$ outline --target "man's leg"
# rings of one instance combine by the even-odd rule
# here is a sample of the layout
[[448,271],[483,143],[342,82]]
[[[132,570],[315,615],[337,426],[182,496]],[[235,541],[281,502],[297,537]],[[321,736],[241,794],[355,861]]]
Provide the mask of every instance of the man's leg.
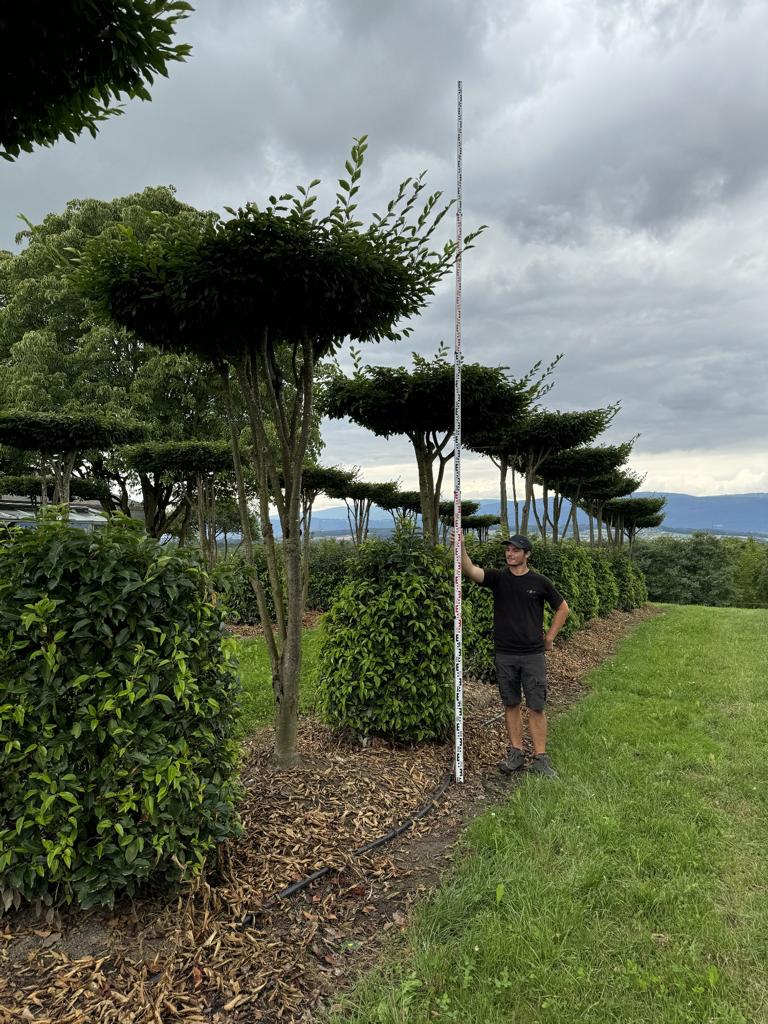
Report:
[[509,743],[513,747],[519,749],[523,749],[523,728],[521,704],[514,706],[505,706],[505,717],[506,727]]
[[528,709],[528,721],[534,756],[529,770],[537,774],[557,778],[556,773],[552,767],[546,754],[547,722],[545,710],[547,691],[546,661],[543,653],[539,656],[530,656],[526,661],[521,680]]
[[547,731],[547,719],[544,710],[536,710],[528,708],[528,724],[531,737],[534,755],[545,753],[546,749]]
[[523,768],[524,763],[521,703],[522,695],[519,666],[514,658],[496,654],[496,667],[499,692],[505,711],[505,720],[509,744],[507,755],[498,766],[501,772],[508,775]]

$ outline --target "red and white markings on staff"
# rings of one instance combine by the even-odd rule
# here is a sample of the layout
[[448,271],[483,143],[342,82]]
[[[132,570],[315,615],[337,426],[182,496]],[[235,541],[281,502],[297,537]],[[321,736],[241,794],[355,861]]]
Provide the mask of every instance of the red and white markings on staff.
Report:
[[454,778],[457,783],[464,781],[463,734],[463,637],[462,630],[461,517],[461,302],[462,240],[462,82],[458,81],[457,90],[457,172],[456,227],[457,251],[456,262],[454,371],[455,375],[454,458],[454,671],[455,709]]

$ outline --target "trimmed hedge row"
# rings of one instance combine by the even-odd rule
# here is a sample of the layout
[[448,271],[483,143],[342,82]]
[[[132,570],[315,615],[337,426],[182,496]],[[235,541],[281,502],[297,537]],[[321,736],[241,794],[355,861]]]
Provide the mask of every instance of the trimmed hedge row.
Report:
[[[453,590],[451,553],[444,548],[425,546],[420,539],[403,533],[391,541],[368,541],[347,565],[348,581],[342,586],[324,621],[320,652],[318,684],[321,710],[331,726],[362,736],[380,736],[405,742],[446,738],[453,718]],[[548,576],[567,599],[572,612],[562,634],[570,635],[591,619],[618,608],[632,609],[647,600],[644,581],[623,553],[566,544],[555,546],[535,543],[530,567]],[[466,581],[463,611],[464,635],[464,667],[467,675],[490,680],[495,678],[492,631],[493,599],[490,591]],[[472,560],[485,568],[505,566],[503,547],[498,542],[467,544]]]
[[448,733],[452,719],[453,588],[448,553],[404,532],[394,543],[375,539],[363,545],[350,569],[350,579],[341,587],[323,623],[317,684],[320,710],[332,727],[362,736],[386,736],[406,742],[441,739]]
[[[575,545],[568,542],[556,545],[534,542],[530,562],[530,569],[549,577],[568,602],[571,612],[560,635],[564,637],[570,636],[595,617],[604,616],[616,609],[628,611],[641,606],[649,599],[643,576],[622,550]],[[466,581],[464,585],[465,665],[467,673],[481,679],[495,679],[492,630],[493,599],[487,589]],[[497,541],[479,544],[469,541],[467,549],[473,561],[484,568],[505,568],[504,548]],[[545,608],[545,630],[549,624],[551,613]]]
[[[328,539],[312,541],[307,607],[312,610],[327,611],[337,593],[346,581],[356,557],[356,549],[351,541]],[[239,554],[233,554],[217,563],[211,574],[214,588],[227,622],[234,624],[254,624],[260,621],[256,600],[245,562]],[[275,615],[269,583],[264,548],[255,544],[254,553],[258,573],[267,595],[270,614]],[[281,558],[281,546],[277,545],[278,558]]]
[[207,575],[187,552],[164,550],[128,520],[115,520],[93,535],[55,522],[43,523],[35,530],[11,530],[0,543],[0,899],[4,909],[34,900],[77,902],[82,906],[111,905],[118,895],[134,894],[151,883],[168,884],[199,871],[209,851],[238,830],[235,733],[238,691],[230,641],[222,640],[220,612],[209,603]]

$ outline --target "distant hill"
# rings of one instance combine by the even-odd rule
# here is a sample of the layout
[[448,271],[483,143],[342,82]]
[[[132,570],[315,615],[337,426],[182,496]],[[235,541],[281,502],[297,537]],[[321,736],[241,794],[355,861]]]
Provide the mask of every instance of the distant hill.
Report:
[[[663,496],[667,499],[665,519],[659,531],[670,533],[686,533],[700,530],[723,535],[756,536],[768,539],[768,493],[757,493],[699,496],[670,492],[638,492],[637,496]],[[313,536],[343,536],[349,534],[345,506],[313,512],[312,527]],[[371,532],[388,534],[392,528],[392,518],[386,511],[373,508],[370,522]],[[478,514],[498,515],[499,500],[482,500]],[[586,518],[579,513],[579,522],[587,524]],[[567,513],[567,504],[562,521]],[[275,524],[279,533],[279,524]]]

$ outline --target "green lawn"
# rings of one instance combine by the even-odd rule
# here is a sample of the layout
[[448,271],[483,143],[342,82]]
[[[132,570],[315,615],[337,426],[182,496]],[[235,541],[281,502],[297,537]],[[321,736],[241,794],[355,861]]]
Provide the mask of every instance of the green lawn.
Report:
[[417,913],[403,940],[389,950],[383,970],[359,984],[345,1013],[331,1020],[376,1024],[458,1021],[467,1024],[761,1024],[768,1014],[768,611],[665,606],[663,616],[646,621],[622,646],[618,655],[590,676],[592,695],[554,725],[550,747],[562,780],[530,779],[507,803],[477,819],[469,829],[453,875]]
[[[262,638],[237,640],[237,653],[243,688],[241,701],[242,707],[241,732],[245,737],[259,727],[273,722],[275,704],[266,645]],[[314,680],[320,633],[319,628],[304,631],[302,638],[302,669],[300,687],[300,711],[308,711],[314,704]]]

